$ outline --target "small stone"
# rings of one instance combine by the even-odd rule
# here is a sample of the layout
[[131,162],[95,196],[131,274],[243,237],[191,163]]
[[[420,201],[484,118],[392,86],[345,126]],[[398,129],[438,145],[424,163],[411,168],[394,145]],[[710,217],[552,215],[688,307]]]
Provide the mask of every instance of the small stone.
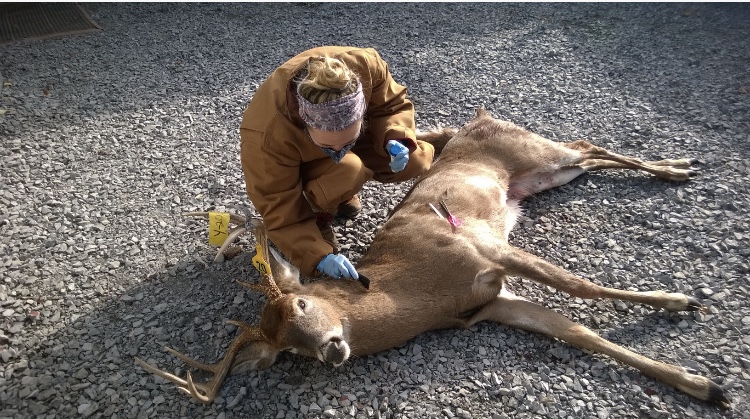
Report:
[[19,390],[18,395],[19,398],[24,399],[28,397],[32,392],[33,391],[32,389],[28,387],[24,387]]
[[314,402],[309,405],[308,412],[315,413],[323,412],[320,406],[316,403]]
[[189,329],[188,331],[183,334],[182,338],[184,342],[189,343],[195,342],[197,339],[197,334],[195,330],[193,329]]

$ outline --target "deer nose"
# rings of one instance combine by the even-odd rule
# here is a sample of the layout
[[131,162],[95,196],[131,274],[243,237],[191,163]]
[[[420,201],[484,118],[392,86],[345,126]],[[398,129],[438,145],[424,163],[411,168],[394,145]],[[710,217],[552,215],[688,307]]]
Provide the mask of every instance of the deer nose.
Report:
[[335,366],[339,366],[345,362],[348,358],[350,353],[349,345],[340,337],[336,336],[331,338],[322,346],[321,351],[326,362],[330,362]]

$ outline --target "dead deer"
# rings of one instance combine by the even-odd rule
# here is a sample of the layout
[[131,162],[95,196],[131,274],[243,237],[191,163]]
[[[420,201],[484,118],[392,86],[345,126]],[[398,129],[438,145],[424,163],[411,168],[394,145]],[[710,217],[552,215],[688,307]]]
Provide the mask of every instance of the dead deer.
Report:
[[[143,368],[177,384],[180,389],[207,404],[213,400],[227,374],[271,367],[280,351],[289,351],[341,366],[352,356],[363,356],[398,347],[418,335],[431,330],[469,327],[480,321],[491,321],[557,338],[579,348],[606,355],[695,397],[729,409],[730,402],[722,388],[710,379],[687,372],[684,368],[648,358],[607,340],[558,313],[508,292],[504,286],[509,277],[527,278],[583,299],[607,298],[625,300],[671,311],[695,311],[704,308],[697,300],[681,293],[624,291],[597,285],[509,244],[509,234],[520,212],[519,202],[525,197],[567,183],[583,173],[604,169],[628,169],[645,171],[665,180],[684,181],[694,176],[693,159],[664,160],[647,162],[613,153],[584,141],[556,143],[508,122],[496,120],[480,108],[474,118],[459,131],[447,129],[421,134],[420,138],[430,141],[440,153],[429,172],[418,180],[375,236],[370,247],[357,263],[357,271],[371,280],[369,289],[354,281],[325,279],[301,285],[298,271],[277,254],[270,255],[272,275],[262,275],[262,285],[241,284],[264,293],[269,297],[256,327],[235,321],[241,330],[222,362],[206,366],[176,351],[168,350],[191,366],[215,373],[212,381],[196,385],[189,374],[183,379],[136,360]],[[255,227],[260,253],[265,253],[265,236],[261,227]],[[415,257],[413,249],[431,249]],[[242,225],[246,218],[238,216],[234,221]]]

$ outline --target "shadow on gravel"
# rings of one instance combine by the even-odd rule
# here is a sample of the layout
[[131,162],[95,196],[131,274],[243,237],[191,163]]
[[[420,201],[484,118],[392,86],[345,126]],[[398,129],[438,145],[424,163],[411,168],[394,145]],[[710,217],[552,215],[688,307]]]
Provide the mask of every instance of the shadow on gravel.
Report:
[[[167,402],[178,392],[175,386],[144,371],[133,362],[136,356],[167,371],[184,376],[184,364],[163,350],[166,345],[208,364],[219,361],[235,335],[235,327],[225,323],[230,319],[256,324],[264,300],[261,296],[246,290],[228,279],[257,282],[258,276],[250,261],[254,253],[249,243],[242,243],[244,251],[230,261],[211,264],[214,249],[207,249],[194,256],[186,256],[174,266],[154,274],[119,298],[110,301],[73,321],[67,328],[49,337],[49,345],[41,345],[43,353],[31,355],[26,375],[52,380],[59,391],[78,395],[73,404],[79,408],[65,411],[58,400],[46,400],[44,394],[31,394],[30,410],[39,416],[52,407],[62,417],[87,417],[101,411],[105,417],[202,417],[220,414],[259,418],[275,417],[280,412],[310,405],[311,400],[301,400],[297,394],[306,392],[314,394],[312,402],[320,403],[320,396],[346,403],[347,392],[365,401],[375,396],[386,402],[408,398],[417,403],[428,389],[458,386],[478,392],[481,403],[500,404],[504,389],[518,388],[519,378],[532,379],[528,374],[549,374],[558,367],[568,368],[568,375],[577,382],[576,372],[595,370],[596,379],[592,394],[622,390],[611,381],[621,378],[634,384],[634,393],[661,394],[666,402],[685,405],[701,403],[602,357],[590,355],[561,342],[486,322],[475,326],[468,331],[452,330],[431,332],[414,339],[406,346],[349,362],[339,369],[291,354],[282,354],[269,370],[251,372],[228,378],[214,404],[205,406],[180,393],[177,405]],[[678,316],[654,312],[633,324],[622,324],[607,328],[615,341],[640,352],[658,352],[661,345],[644,332],[658,327],[677,330]],[[486,389],[471,383],[478,371],[497,372],[500,385]],[[445,363],[470,372],[446,379],[438,372]],[[486,347],[501,351],[498,359],[481,356]],[[70,367],[83,352],[87,361],[76,370]],[[431,377],[421,383],[413,377]],[[366,407],[354,399],[358,410]],[[552,384],[563,380],[559,377],[552,377]],[[208,378],[198,372],[197,380]],[[595,330],[597,325],[582,322]],[[702,373],[710,373],[696,364]]]
[[[256,324],[264,298],[234,283],[234,278],[256,283],[259,277],[249,261],[254,256],[249,236],[239,242],[244,252],[224,263],[212,263],[215,249],[206,246],[194,254],[182,257],[175,265],[157,271],[119,298],[105,302],[38,345],[38,352],[30,356],[24,375],[48,381],[64,394],[76,395],[72,402],[51,398],[53,393],[28,393],[19,395],[30,400],[29,410],[39,416],[51,409],[62,417],[88,417],[103,411],[103,417],[199,417],[224,414],[263,418],[274,417],[281,411],[298,412],[327,395],[327,400],[343,400],[340,393],[348,392],[365,402],[373,396],[392,402],[409,398],[413,404],[428,397],[424,389],[460,387],[477,393],[481,403],[501,404],[502,392],[519,386],[533,374],[546,374],[553,386],[565,379],[552,373],[558,368],[570,369],[566,376],[577,381],[580,374],[595,370],[593,387],[582,390],[598,397],[623,388],[612,383],[619,378],[634,384],[631,399],[658,393],[674,410],[686,406],[708,406],[601,356],[591,355],[554,340],[492,324],[480,324],[468,331],[452,330],[429,333],[416,338],[406,346],[349,362],[339,370],[304,357],[283,353],[272,368],[228,378],[215,404],[204,406],[177,392],[175,386],[151,375],[133,363],[137,356],[158,367],[184,377],[184,364],[163,350],[166,345],[208,364],[220,360],[236,332],[227,319]],[[673,355],[675,349],[690,343],[677,338],[671,343],[649,331],[661,329],[679,334],[678,324],[683,320],[694,323],[690,316],[657,312],[634,316],[635,320],[598,324],[593,322],[592,307],[580,308],[586,316],[579,318],[578,308],[569,308],[566,295],[559,304],[568,315],[622,345],[661,360],[675,362],[713,377],[704,365],[724,365],[719,359],[703,363]],[[556,190],[537,195],[524,205],[536,216],[559,210],[571,201],[581,197],[574,192],[592,183],[628,195],[628,188],[641,191],[634,199],[662,198],[670,190],[683,188],[685,184],[666,182],[643,175],[614,176],[605,172],[585,175]],[[471,383],[484,372],[495,372],[501,384],[486,389]],[[204,230],[200,220],[190,230],[197,238]],[[454,373],[442,377],[440,367],[449,362]],[[604,304],[598,309],[618,316],[611,304]],[[670,284],[650,279],[659,288],[670,291]],[[544,305],[546,294],[527,296]],[[480,346],[486,352],[501,354],[496,358],[482,356]],[[415,345],[421,347],[418,357],[414,352]]]
[[[204,406],[181,394],[173,404],[175,388],[134,365],[135,355],[163,369],[184,375],[183,363],[162,350],[164,344],[205,362],[218,361],[235,335],[234,327],[225,323],[229,319],[256,323],[263,299],[229,280],[233,278],[256,282],[258,277],[248,260],[253,256],[248,242],[243,243],[244,252],[229,262],[213,264],[213,248],[182,257],[174,266],[160,269],[116,299],[109,299],[41,342],[29,342],[29,363],[13,372],[5,368],[5,381],[20,376],[18,397],[28,401],[31,414],[64,417],[216,417],[275,417],[281,411],[299,412],[322,399],[344,403],[340,393],[347,391],[365,401],[374,395],[395,410],[397,400],[416,404],[426,399],[424,385],[430,389],[432,404],[447,387],[446,398],[478,397],[466,403],[490,405],[502,403],[500,391],[523,387],[524,380],[536,380],[541,373],[551,379],[550,401],[556,403],[554,386],[562,380],[554,366],[564,365],[576,381],[578,373],[594,369],[596,381],[580,392],[603,398],[607,391],[622,391],[622,386],[610,386],[614,377],[636,384],[627,400],[643,400],[641,392],[661,395],[674,417],[681,417],[685,405],[704,412],[714,409],[608,360],[573,350],[559,342],[499,326],[481,323],[468,331],[440,331],[420,336],[404,347],[352,361],[338,370],[294,355],[281,355],[272,369],[229,378],[214,405]],[[92,51],[70,53],[70,74],[85,74],[86,55],[105,50],[130,51],[127,55],[112,57],[111,69],[136,67],[131,74],[134,83],[111,83],[108,77],[119,77],[117,72],[101,74],[97,86],[117,85],[107,96],[129,98],[93,108],[85,104],[69,113],[110,118],[111,114],[125,115],[119,128],[127,128],[124,147],[148,138],[143,126],[134,131],[128,116],[135,112],[154,113],[143,117],[145,125],[161,120],[155,115],[166,101],[185,104],[185,112],[216,111],[214,120],[235,130],[244,105],[252,96],[252,83],[259,83],[280,63],[307,47],[344,39],[358,45],[386,46],[395,72],[413,85],[415,98],[450,101],[452,123],[463,123],[463,98],[432,97],[420,91],[421,81],[454,64],[463,48],[484,37],[499,37],[537,22],[569,36],[571,45],[584,45],[600,64],[615,56],[623,60],[601,70],[616,88],[639,83],[644,74],[660,81],[653,96],[638,98],[638,111],[650,115],[648,120],[679,119],[678,125],[691,127],[712,141],[720,134],[732,139],[748,127],[747,96],[735,92],[745,62],[723,58],[725,53],[747,58],[748,5],[586,5],[594,10],[585,23],[555,21],[554,5],[498,6],[494,13],[510,10],[516,18],[502,28],[497,28],[487,8],[455,5],[372,5],[381,12],[361,17],[361,7],[344,8],[339,20],[365,23],[317,32],[309,28],[330,28],[329,5],[205,5],[205,25],[162,34],[156,39],[141,27],[160,23],[153,11],[145,7],[137,16],[124,19],[138,22],[111,46],[102,42],[108,31],[86,38]],[[652,338],[648,331],[658,328],[677,332],[681,316],[653,312],[633,322],[605,325],[614,341],[643,353],[662,353],[666,359],[688,365],[667,343]],[[694,21],[695,33],[682,30],[676,38],[660,31],[661,21],[641,33],[654,35],[638,44],[626,32],[641,23],[613,19],[624,8],[640,7],[644,17],[652,10],[674,9],[674,20]],[[647,199],[683,187],[650,178],[607,176],[606,181],[615,190],[633,188],[645,192],[634,199]],[[729,44],[691,50],[690,39],[722,25]],[[556,191],[554,201],[540,194],[525,205],[539,215],[578,197]],[[278,44],[291,29],[278,24],[260,37],[255,28],[277,19],[282,12],[305,41]],[[404,27],[402,43],[409,47],[403,52],[392,49],[393,39],[377,30],[384,25]],[[718,151],[749,157],[747,140],[723,141]],[[417,50],[433,53],[426,69],[410,70],[408,55]],[[472,382],[484,372],[497,372],[500,383],[487,389]],[[152,73],[166,76],[184,89],[164,90],[147,76]],[[247,39],[246,51],[225,51],[220,48],[228,38]],[[640,137],[625,148],[647,150],[650,132],[632,129]],[[445,13],[431,13],[433,20],[424,23],[418,19],[422,7],[445,7]],[[572,190],[604,176],[593,174],[580,178],[565,187]],[[430,30],[436,26],[454,28],[450,36],[433,39]],[[46,383],[66,396],[62,400],[54,390],[35,391],[35,381]],[[3,63],[3,76],[11,78],[15,71],[26,71]],[[158,5],[164,15],[186,5]],[[496,358],[481,356],[480,346],[501,354]],[[222,100],[230,92],[240,92],[243,98],[228,102]],[[170,53],[154,44],[165,41],[174,42]],[[441,375],[440,367],[450,363],[452,374]],[[592,57],[579,54],[578,62],[584,66]],[[81,122],[60,120],[61,129]],[[183,63],[188,59],[198,61],[190,71]],[[228,74],[219,85],[212,74]],[[202,58],[192,54],[194,46],[200,45]],[[582,321],[595,330],[601,329],[591,320]],[[688,364],[706,373],[703,364]],[[663,73],[654,77],[654,68],[663,68]],[[268,54],[259,65],[257,54]],[[417,16],[405,26],[404,17]],[[522,38],[512,46],[523,49]],[[658,92],[672,92],[663,99]],[[525,111],[544,114],[544,110]]]

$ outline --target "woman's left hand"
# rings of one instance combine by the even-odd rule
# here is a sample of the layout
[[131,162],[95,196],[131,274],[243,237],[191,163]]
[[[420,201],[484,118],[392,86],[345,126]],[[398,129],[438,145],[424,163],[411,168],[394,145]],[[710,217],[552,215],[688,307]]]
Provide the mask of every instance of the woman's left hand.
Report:
[[391,170],[395,173],[399,172],[403,170],[407,164],[409,159],[409,149],[405,146],[399,142],[394,140],[389,140],[386,147],[391,157],[391,161],[390,164]]

